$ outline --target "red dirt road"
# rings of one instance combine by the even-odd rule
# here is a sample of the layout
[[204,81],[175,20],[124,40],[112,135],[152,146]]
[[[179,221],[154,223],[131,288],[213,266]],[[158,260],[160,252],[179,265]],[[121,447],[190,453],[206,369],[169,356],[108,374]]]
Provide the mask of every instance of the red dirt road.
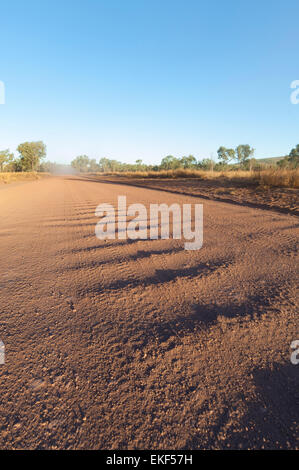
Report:
[[[0,337],[6,347],[6,363],[0,366],[0,449],[95,449],[298,448],[299,396],[299,367],[290,363],[291,342],[299,338],[299,324],[296,303],[298,220],[296,216],[123,185],[101,183],[74,177],[58,177],[0,189],[1,222],[0,227],[1,288]],[[126,195],[128,203],[204,203],[204,245],[199,251],[185,251],[181,240],[101,241],[95,237],[95,208],[102,202],[116,204],[118,195]]]

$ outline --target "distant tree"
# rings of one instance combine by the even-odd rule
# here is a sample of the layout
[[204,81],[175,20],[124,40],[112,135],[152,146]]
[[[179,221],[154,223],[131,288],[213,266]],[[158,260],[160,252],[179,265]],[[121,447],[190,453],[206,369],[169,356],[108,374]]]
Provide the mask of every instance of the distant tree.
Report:
[[96,159],[90,159],[89,162],[88,171],[92,172],[96,172],[100,170],[99,164],[97,163]]
[[223,163],[227,163],[227,151],[226,147],[222,146],[221,145],[217,151],[218,156],[219,160]]
[[32,171],[36,170],[39,165],[41,160],[46,156],[46,145],[41,141],[36,142],[26,142],[19,145],[17,149],[20,155],[20,163],[23,171],[31,170]]
[[277,166],[280,168],[298,168],[299,164],[299,144],[290,151],[289,155],[286,156],[282,159],[277,162]]
[[183,156],[180,160],[180,166],[187,169],[190,168],[194,168],[197,164],[196,158],[192,155],[188,155],[190,156]]
[[76,170],[80,172],[87,172],[89,168],[90,160],[88,156],[86,155],[81,155],[77,157],[71,162],[71,166]]
[[252,171],[254,169],[258,169],[259,164],[257,160],[254,158],[249,158],[249,159],[245,161],[243,165],[246,170]]
[[252,148],[247,144],[245,145],[239,145],[236,149],[236,154],[238,162],[240,165],[244,165],[247,160],[251,157],[252,157],[254,153],[254,149]]
[[171,170],[176,169],[180,167],[180,160],[177,158],[171,155],[168,155],[162,159],[160,166],[161,169],[167,170]]
[[14,156],[12,152],[11,154],[7,148],[6,150],[0,151],[0,171],[3,172],[6,166],[11,164],[14,158]]
[[100,171],[105,172],[109,171],[110,169],[110,160],[107,158],[104,157],[100,159],[99,162]]
[[289,155],[288,155],[284,157],[278,161],[277,162],[277,167],[282,168],[288,168],[290,166]]
[[54,163],[49,161],[45,161],[40,164],[39,169],[40,172],[55,173],[57,168],[58,168],[59,164]]
[[233,149],[227,149],[226,147],[222,146],[217,150],[218,157],[221,162],[221,163],[226,164],[235,159],[235,150]]
[[299,144],[294,148],[292,149],[288,157],[288,161],[291,167],[297,168],[299,165]]
[[120,170],[120,162],[116,161],[118,160],[113,159],[111,160],[110,161],[110,171],[112,172],[116,172]]
[[215,161],[211,158],[205,158],[197,163],[197,167],[200,169],[205,170],[209,170],[211,171],[214,166]]

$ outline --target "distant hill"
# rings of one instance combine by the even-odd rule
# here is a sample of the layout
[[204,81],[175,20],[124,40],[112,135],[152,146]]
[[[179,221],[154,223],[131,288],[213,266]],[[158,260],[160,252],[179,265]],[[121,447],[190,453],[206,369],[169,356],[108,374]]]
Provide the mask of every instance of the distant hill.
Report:
[[271,165],[276,164],[276,163],[286,157],[283,156],[281,157],[277,157],[261,158],[256,158],[256,160],[260,163],[267,164]]
[[[285,157],[286,156],[283,156],[279,157],[270,157],[264,158],[254,157],[254,160],[255,158],[257,164],[261,164],[264,166],[276,166],[277,162],[284,159]],[[233,167],[237,168],[241,166],[240,165],[239,163],[229,163],[229,167]]]

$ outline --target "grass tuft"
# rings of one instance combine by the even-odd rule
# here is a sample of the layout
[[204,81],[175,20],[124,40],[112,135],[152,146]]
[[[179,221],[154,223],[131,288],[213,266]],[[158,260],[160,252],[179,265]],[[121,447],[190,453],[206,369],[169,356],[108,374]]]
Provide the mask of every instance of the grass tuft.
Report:
[[8,172],[6,173],[0,173],[0,184],[2,183],[7,184],[20,181],[28,181],[37,180],[44,176],[49,176],[49,174],[47,173],[27,172]]

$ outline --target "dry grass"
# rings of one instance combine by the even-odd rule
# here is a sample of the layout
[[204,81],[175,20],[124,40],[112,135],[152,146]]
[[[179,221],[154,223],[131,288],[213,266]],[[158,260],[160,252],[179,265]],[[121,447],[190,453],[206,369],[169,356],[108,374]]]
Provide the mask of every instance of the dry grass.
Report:
[[259,183],[264,186],[289,187],[292,188],[299,188],[299,168],[296,169],[281,169],[267,170],[261,171],[256,174],[256,178]]
[[250,178],[253,173],[248,171],[230,171],[222,172],[186,169],[177,169],[175,170],[145,171],[125,172],[116,172],[96,173],[97,176],[121,176],[129,178],[142,178],[159,179],[164,178],[168,179],[187,178],[204,179],[227,178],[231,179],[234,178]]
[[20,181],[26,181],[37,180],[45,176],[49,176],[49,174],[47,173],[27,172],[8,172],[6,173],[0,173],[0,184],[2,183],[7,184]]
[[238,183],[244,185],[258,185],[268,187],[280,187],[299,188],[299,169],[273,169],[258,171],[247,171],[243,170],[233,171],[214,172],[210,171],[183,169],[178,169],[176,170],[148,171],[126,172],[119,172],[97,173],[96,176],[116,176],[128,178],[143,179],[167,179],[190,178],[209,180],[217,179],[222,179],[229,180],[233,183]]

